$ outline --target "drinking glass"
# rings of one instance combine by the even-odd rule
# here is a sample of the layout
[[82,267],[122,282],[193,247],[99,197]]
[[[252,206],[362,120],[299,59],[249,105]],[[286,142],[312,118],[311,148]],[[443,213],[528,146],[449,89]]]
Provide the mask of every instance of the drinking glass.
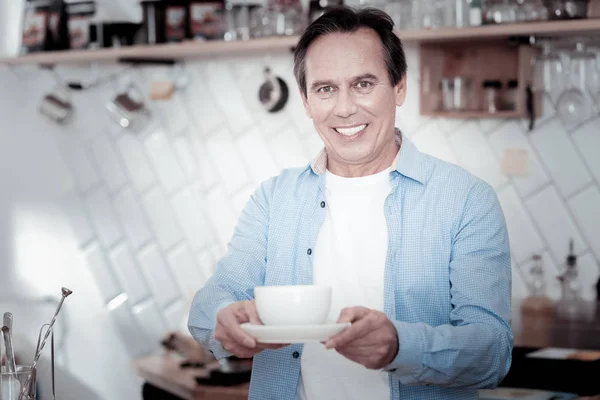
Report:
[[592,101],[591,97],[596,90],[598,83],[598,75],[596,67],[596,58],[594,54],[586,49],[582,39],[575,41],[575,50],[569,52],[569,71],[567,83],[567,88],[558,99],[556,108],[558,116],[567,128],[571,129],[588,119],[591,115],[592,111]]
[[541,55],[537,56],[534,61],[534,69],[532,86],[532,90],[537,93],[542,93],[548,97],[552,104],[556,105],[558,100],[566,85],[565,82],[566,77],[562,58],[558,53],[553,50],[551,41],[546,41],[541,43],[542,47],[542,51]]
[[3,369],[0,375],[0,398],[3,400],[18,400],[23,389],[28,380],[30,373],[31,375],[27,390],[24,391],[23,400],[36,400],[36,371],[34,368],[33,374],[30,366],[17,366],[16,372],[8,372]]

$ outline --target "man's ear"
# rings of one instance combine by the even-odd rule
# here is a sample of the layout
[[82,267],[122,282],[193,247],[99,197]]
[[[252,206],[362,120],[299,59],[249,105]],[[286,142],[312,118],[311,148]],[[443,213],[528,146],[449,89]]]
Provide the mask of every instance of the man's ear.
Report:
[[394,86],[396,104],[397,106],[401,106],[404,102],[406,98],[407,84],[407,77],[406,73],[405,73],[399,82]]

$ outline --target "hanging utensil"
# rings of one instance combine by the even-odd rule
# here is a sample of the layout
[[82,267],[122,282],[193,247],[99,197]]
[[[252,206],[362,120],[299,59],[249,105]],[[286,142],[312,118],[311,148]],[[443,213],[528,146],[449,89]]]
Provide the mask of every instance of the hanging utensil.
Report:
[[289,89],[285,81],[279,77],[274,75],[269,67],[265,67],[264,72],[265,78],[265,82],[260,86],[258,96],[260,102],[265,110],[272,113],[279,111],[284,107],[287,102],[289,95]]
[[[65,287],[61,288],[61,293],[62,297],[58,305],[54,315],[52,319],[48,325],[48,329],[45,334],[43,339],[36,352],[31,368],[32,373],[35,369],[38,361],[42,351],[49,336],[53,329],[54,324],[59,313],[61,309],[65,299],[73,292]],[[27,391],[31,377],[31,373],[27,379],[19,397],[19,400],[23,399],[23,397]]]
[[14,352],[12,344],[13,320],[13,315],[9,312],[5,312],[3,318],[3,325],[7,328],[5,332],[3,327],[3,331],[5,344],[7,369],[8,372],[16,372],[16,365]]

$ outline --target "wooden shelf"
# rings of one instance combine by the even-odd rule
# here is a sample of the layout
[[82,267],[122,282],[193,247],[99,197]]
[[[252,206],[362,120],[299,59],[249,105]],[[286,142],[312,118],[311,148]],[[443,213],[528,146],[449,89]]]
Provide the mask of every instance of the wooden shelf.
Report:
[[189,41],[181,43],[177,43],[154,45],[142,45],[118,48],[110,48],[94,50],[78,50],[34,53],[24,56],[9,58],[0,58],[0,65],[47,64],[83,63],[92,62],[113,62],[119,59],[130,58],[153,59],[171,59],[194,58],[230,54],[244,54],[261,52],[278,51],[290,49],[297,44],[298,36],[273,37],[240,41]]
[[520,118],[523,116],[517,111],[499,111],[495,113],[491,113],[484,111],[468,111],[460,112],[438,111],[434,111],[430,112],[424,112],[420,115],[431,117],[441,118],[458,119],[482,119],[511,118]]
[[400,32],[401,39],[408,42],[414,41],[421,42],[437,42],[470,41],[484,39],[499,38],[497,39],[519,36],[566,36],[581,35],[600,34],[600,19],[581,19],[577,20],[551,21],[525,23],[519,24],[489,25],[477,27],[459,28],[447,28],[413,31]]
[[[297,35],[287,37],[273,37],[243,41],[215,41],[197,42],[191,41],[177,44],[143,45],[113,49],[44,52],[12,58],[0,58],[0,65],[45,64],[85,63],[90,62],[113,62],[122,58],[175,59],[189,59],[209,56],[260,53],[290,49],[295,46],[299,38]],[[447,28],[413,31],[403,31],[398,34],[404,42],[455,42],[534,35],[541,36],[600,34],[600,19],[586,19],[584,20],[554,21],[461,28]]]

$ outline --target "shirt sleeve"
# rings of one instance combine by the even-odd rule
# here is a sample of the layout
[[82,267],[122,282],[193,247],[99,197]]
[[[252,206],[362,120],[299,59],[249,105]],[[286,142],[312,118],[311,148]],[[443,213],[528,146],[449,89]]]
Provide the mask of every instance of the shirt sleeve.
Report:
[[242,212],[232,238],[228,246],[227,253],[217,264],[216,272],[196,294],[193,300],[188,321],[188,327],[192,335],[199,343],[212,352],[217,359],[230,356],[214,338],[213,333],[216,323],[216,317],[219,311],[234,302],[254,299],[254,287],[264,285],[264,279],[266,266],[267,238],[269,219],[269,199],[276,177],[262,184],[251,197]]
[[409,323],[401,321],[393,321],[398,334],[399,351],[395,359],[384,369],[398,378],[401,384],[472,388],[494,388],[504,377],[510,368],[513,343],[513,335],[510,327],[511,311],[511,267],[508,237],[504,216],[496,195],[492,188],[483,182],[479,182],[471,189],[465,205],[461,222],[454,237],[449,267],[452,309],[450,319],[452,323],[433,327],[424,323]]

